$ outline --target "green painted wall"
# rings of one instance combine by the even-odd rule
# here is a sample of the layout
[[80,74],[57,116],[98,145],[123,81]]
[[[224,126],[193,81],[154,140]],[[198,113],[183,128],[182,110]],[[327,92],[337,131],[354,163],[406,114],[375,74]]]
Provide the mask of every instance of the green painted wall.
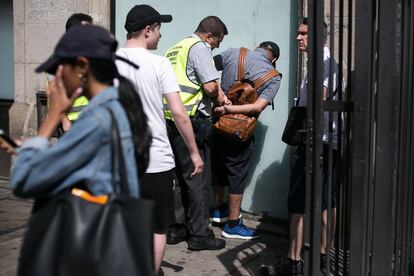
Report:
[[14,85],[13,81],[14,77],[13,54],[13,15],[12,0],[1,0],[0,3],[0,99],[14,99]]
[[156,0],[144,2],[140,1],[123,0],[116,3],[116,35],[122,46],[125,40],[126,33],[123,27],[126,15],[130,8],[136,4],[148,4],[154,7],[162,14],[172,14],[173,22],[162,25],[161,30],[162,36],[156,53],[162,54],[172,45],[193,32],[202,18],[209,15],[219,16],[227,26],[229,33],[225,38],[219,49],[215,49],[213,55],[230,47],[238,47],[242,46],[253,48],[263,41],[270,40],[276,42],[281,50],[281,56],[277,64],[277,69],[283,73],[283,81],[275,100],[275,111],[270,106],[261,114],[256,133],[256,142],[253,163],[249,178],[250,183],[245,193],[242,206],[244,210],[254,212],[266,212],[270,215],[279,218],[287,218],[286,199],[288,188],[290,161],[290,150],[280,139],[287,117],[290,101],[295,93],[296,85],[296,79],[297,49],[295,40],[297,28],[297,1],[277,0],[217,0],[205,1],[183,0]]

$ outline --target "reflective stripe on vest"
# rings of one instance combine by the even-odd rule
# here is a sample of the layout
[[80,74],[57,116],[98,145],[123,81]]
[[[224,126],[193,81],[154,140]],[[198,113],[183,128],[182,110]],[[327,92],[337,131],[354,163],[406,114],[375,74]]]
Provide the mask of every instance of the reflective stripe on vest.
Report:
[[[180,89],[180,97],[182,101],[189,116],[194,116],[202,99],[203,95],[203,91],[201,85],[190,80],[187,74],[187,65],[189,52],[192,46],[193,46],[197,43],[202,42],[199,38],[188,37],[178,43],[167,51],[165,57],[169,59],[172,65],[175,72]],[[166,99],[164,97],[164,114],[165,118],[172,120],[172,116],[171,111],[168,106]]]
[[81,96],[75,100],[72,106],[67,114],[67,116],[70,121],[74,121],[78,119],[82,110],[89,104],[88,100],[85,96]]

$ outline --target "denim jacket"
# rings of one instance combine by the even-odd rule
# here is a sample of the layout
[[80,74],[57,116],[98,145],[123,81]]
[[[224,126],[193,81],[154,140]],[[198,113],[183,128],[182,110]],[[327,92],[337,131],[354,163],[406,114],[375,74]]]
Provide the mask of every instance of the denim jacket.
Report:
[[[55,144],[50,144],[46,138],[36,136],[25,141],[17,152],[17,157],[11,171],[10,185],[16,195],[22,197],[40,197],[53,195],[75,184],[82,183],[95,195],[111,193],[113,189],[111,185],[111,121],[109,111],[104,107],[109,107],[113,112],[118,125],[121,138],[130,194],[130,196],[139,197],[139,186],[133,141],[129,124],[126,114],[118,99],[118,92],[116,88],[110,87],[94,97],[82,112],[78,120],[74,123],[69,131]],[[116,178],[118,182],[119,176],[117,172]]]

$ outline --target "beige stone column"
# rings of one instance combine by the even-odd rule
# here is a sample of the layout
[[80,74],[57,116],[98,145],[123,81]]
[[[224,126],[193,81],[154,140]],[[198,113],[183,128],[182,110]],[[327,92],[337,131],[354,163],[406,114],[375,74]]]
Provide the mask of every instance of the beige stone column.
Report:
[[45,89],[46,82],[46,78],[45,74],[37,74],[33,71],[38,65],[50,56],[53,51],[55,45],[65,30],[65,24],[68,17],[73,13],[80,12],[88,14],[92,16],[95,23],[103,26],[109,29],[110,15],[110,0],[13,0],[13,6],[14,28],[14,81],[15,87],[14,98],[15,102],[9,111],[10,121],[10,132],[12,136],[31,136],[37,133],[37,121],[36,92]]

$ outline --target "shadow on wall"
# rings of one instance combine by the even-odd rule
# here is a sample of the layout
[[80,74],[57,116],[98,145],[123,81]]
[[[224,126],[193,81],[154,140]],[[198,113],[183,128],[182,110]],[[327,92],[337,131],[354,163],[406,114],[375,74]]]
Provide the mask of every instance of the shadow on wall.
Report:
[[257,121],[256,128],[254,134],[254,147],[253,154],[251,162],[251,165],[249,169],[249,173],[247,177],[247,183],[252,183],[249,185],[253,185],[252,181],[253,175],[260,161],[260,159],[263,150],[265,137],[268,129],[268,126],[265,125],[259,121]]
[[[261,213],[264,217],[267,216],[275,217],[279,219],[287,219],[287,197],[290,172],[290,148],[286,146],[286,148],[281,161],[276,161],[272,163],[262,171],[255,182],[251,205],[249,209],[256,213]],[[255,147],[252,158],[250,171],[248,176],[247,183],[251,183],[253,175],[260,161],[260,159],[264,147],[264,143],[268,127],[259,121],[257,124],[255,134]],[[272,202],[273,208],[276,212],[269,213],[269,202]],[[276,200],[275,194],[279,200]]]
[[[259,123],[257,127],[255,151],[253,156],[252,165],[248,179],[249,183],[254,186],[252,197],[252,201],[249,209],[257,213],[262,213],[264,217],[268,216],[275,217],[279,219],[288,219],[287,208],[287,199],[289,186],[290,172],[290,165],[292,149],[287,144],[283,153],[283,157],[281,156],[282,152],[278,153],[277,160],[272,163],[261,171],[255,183],[251,183],[253,174],[257,168],[263,149],[265,138],[269,133],[266,125]],[[293,99],[297,96],[298,84],[300,77],[297,64],[298,58],[297,43],[296,39],[298,23],[298,1],[291,1],[290,16],[289,53],[289,67],[288,71],[289,81],[283,85],[288,85],[288,106],[287,111],[293,104]],[[281,137],[279,137],[277,142],[280,142]],[[269,203],[272,205],[270,209]]]
[[[264,169],[258,177],[252,197],[252,202],[251,209],[256,211],[262,213],[264,217],[268,216],[280,219],[287,219],[287,201],[290,172],[290,150],[287,146],[283,156],[282,161],[276,161],[272,163],[266,168]],[[269,201],[273,204],[273,209],[277,213],[271,213],[267,212]]]

